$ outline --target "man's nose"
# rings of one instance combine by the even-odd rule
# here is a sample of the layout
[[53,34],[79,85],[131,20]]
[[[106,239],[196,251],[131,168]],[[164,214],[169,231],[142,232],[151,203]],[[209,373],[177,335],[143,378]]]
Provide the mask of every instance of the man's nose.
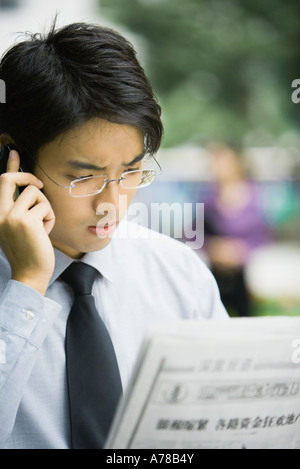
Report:
[[113,180],[107,183],[107,184],[101,193],[96,195],[94,202],[95,209],[98,214],[107,214],[111,210],[115,210],[116,213],[118,213],[120,205],[120,185],[119,180]]

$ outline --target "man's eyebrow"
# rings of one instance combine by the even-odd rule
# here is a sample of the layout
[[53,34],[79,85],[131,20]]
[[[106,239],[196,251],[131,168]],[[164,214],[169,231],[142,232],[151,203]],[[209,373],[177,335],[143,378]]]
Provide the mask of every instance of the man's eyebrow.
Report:
[[137,163],[142,160],[145,156],[146,155],[146,151],[145,151],[133,159],[130,163],[127,164],[123,164],[124,167],[128,167],[133,165]]
[[101,170],[105,168],[100,168],[97,166],[91,163],[86,162],[78,160],[69,160],[68,162],[67,160],[67,165],[71,166],[72,168],[77,169],[96,170]]
[[[100,167],[96,165],[91,163],[78,160],[71,160],[67,161],[67,165],[68,165],[75,169],[81,169],[97,171],[104,171],[108,168],[104,167]],[[130,163],[123,163],[122,166],[127,167],[129,167],[133,165],[142,160],[145,156],[146,152],[144,152],[134,158]]]

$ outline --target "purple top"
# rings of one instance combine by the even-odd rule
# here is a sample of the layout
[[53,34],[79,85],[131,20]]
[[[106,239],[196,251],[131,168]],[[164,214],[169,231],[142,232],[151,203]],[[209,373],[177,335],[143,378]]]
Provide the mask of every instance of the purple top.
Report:
[[250,195],[246,204],[239,209],[235,209],[231,211],[226,211],[225,207],[221,207],[217,200],[217,190],[213,190],[210,196],[205,202],[205,221],[207,228],[207,235],[223,236],[228,237],[241,239],[248,245],[248,249],[251,250],[273,240],[272,239],[271,231],[266,221],[261,207],[259,191],[255,184],[249,183]]

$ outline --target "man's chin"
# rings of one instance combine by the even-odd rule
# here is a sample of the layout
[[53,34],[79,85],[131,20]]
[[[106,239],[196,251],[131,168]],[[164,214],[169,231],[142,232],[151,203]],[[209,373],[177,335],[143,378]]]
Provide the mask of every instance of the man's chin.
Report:
[[53,247],[59,250],[70,257],[76,259],[80,258],[85,254],[89,252],[95,252],[103,249],[107,247],[110,243],[112,239],[111,235],[106,237],[102,238],[95,237],[92,243],[91,241],[83,243],[75,243],[65,244],[61,243],[56,240],[52,239],[51,240]]

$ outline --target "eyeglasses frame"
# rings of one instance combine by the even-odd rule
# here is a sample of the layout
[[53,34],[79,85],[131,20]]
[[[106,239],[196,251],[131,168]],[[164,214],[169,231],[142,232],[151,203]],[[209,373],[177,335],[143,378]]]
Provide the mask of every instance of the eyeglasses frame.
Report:
[[[59,187],[69,189],[69,193],[70,197],[75,198],[90,197],[98,194],[102,192],[108,184],[112,182],[116,182],[120,184],[122,180],[126,179],[123,174],[130,173],[144,170],[125,171],[122,173],[120,178],[114,179],[108,179],[106,174],[95,176],[88,176],[84,178],[74,179],[76,180],[71,181],[70,185],[66,186],[61,184],[57,182],[50,176],[48,174],[40,165],[33,156],[27,150],[27,153],[34,161],[40,169],[45,175],[49,180]],[[106,178],[102,187],[96,192],[92,194],[75,196],[71,192],[73,187],[76,182],[82,181],[88,179],[92,179],[99,178],[104,177]],[[162,169],[159,163],[153,155],[151,155],[154,160],[159,167],[159,171],[150,168],[144,169],[153,172],[156,177],[162,173]],[[131,190],[140,188],[138,186],[130,188],[126,188],[126,190]],[[149,186],[153,181],[150,182],[150,183],[141,187],[141,188]]]

